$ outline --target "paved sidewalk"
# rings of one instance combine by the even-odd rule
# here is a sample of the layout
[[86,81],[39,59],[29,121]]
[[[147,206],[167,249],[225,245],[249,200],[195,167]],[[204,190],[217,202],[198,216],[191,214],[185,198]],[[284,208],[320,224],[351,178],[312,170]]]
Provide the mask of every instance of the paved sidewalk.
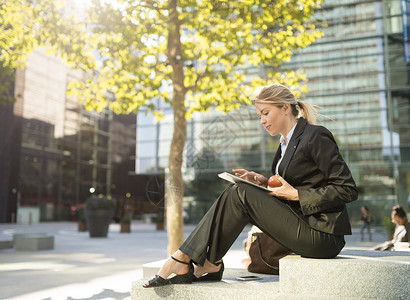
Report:
[[[9,224],[0,224],[0,240],[12,239],[13,233],[38,233],[42,232],[54,235],[54,249],[34,252],[23,252],[12,249],[6,249],[0,250],[0,299],[11,299],[28,300],[45,299],[49,300],[60,299],[130,299],[131,282],[142,279],[142,264],[163,259],[167,257],[167,239],[165,231],[157,231],[154,224],[147,224],[137,221],[133,221],[131,234],[119,233],[119,224],[111,224],[109,233],[107,238],[90,238],[87,232],[78,232],[76,223],[69,222],[49,223],[42,223],[29,225]],[[360,242],[360,236],[359,229],[354,229],[354,235],[346,237],[347,244],[345,248],[358,249],[367,249],[386,240],[383,228],[374,228],[372,242]],[[226,260],[228,264],[235,264],[244,254],[242,241],[247,235],[250,226],[244,230],[227,255]],[[186,236],[193,230],[193,225],[186,225],[185,230]]]

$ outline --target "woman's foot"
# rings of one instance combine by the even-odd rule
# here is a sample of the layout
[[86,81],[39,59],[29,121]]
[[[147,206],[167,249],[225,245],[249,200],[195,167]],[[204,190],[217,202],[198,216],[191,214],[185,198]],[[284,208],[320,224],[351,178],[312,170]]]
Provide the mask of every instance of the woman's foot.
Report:
[[[167,260],[161,268],[156,276],[148,282],[145,283],[144,287],[159,286],[174,283],[191,283],[188,277],[192,278],[193,268],[189,257],[180,251],[178,250]],[[192,273],[189,276],[188,273]]]
[[[183,264],[176,261],[170,257],[164,264],[159,271],[157,275],[161,276],[162,278],[166,279],[172,274],[180,275],[185,274],[187,273],[189,269],[189,265],[187,264]],[[172,257],[183,262],[189,263],[190,262],[190,258],[180,251],[179,250],[173,254]]]
[[194,271],[194,276],[193,281],[212,281],[221,280],[222,278],[222,274],[224,270],[224,266],[222,260],[217,262],[214,264],[210,263],[207,259],[205,262],[203,266],[195,266]]

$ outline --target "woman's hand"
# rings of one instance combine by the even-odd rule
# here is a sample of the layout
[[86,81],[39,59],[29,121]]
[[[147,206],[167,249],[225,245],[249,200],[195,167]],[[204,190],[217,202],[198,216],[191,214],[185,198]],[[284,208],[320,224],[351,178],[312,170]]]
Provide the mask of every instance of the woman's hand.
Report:
[[268,179],[262,175],[255,172],[249,171],[248,171],[245,169],[232,169],[236,176],[238,176],[246,180],[256,184],[259,185],[266,187]]
[[299,201],[298,191],[292,186],[284,180],[281,176],[277,175],[276,176],[282,184],[280,187],[272,188],[268,187],[268,189],[272,191],[268,194],[270,194],[273,196],[287,200],[295,201]]

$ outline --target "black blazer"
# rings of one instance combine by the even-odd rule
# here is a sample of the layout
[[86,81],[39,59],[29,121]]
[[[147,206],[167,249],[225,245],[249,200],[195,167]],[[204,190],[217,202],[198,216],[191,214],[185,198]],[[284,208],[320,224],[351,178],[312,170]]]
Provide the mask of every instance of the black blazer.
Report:
[[[300,117],[278,169],[279,174],[290,184],[298,190],[299,202],[286,201],[300,218],[313,228],[330,234],[341,235],[351,234],[351,228],[345,204],[357,199],[358,193],[354,180],[349,169],[341,155],[331,132],[322,126],[311,125],[304,119]],[[273,175],[281,153],[280,145],[272,163]]]

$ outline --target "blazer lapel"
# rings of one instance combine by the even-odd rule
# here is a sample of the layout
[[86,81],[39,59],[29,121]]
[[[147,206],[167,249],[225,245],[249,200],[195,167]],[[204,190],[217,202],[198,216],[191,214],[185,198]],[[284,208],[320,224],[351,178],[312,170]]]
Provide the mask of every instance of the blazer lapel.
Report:
[[289,163],[295,152],[299,143],[301,134],[304,132],[304,129],[307,123],[307,122],[303,117],[299,118],[299,119],[294,132],[288,145],[284,156],[279,166],[278,171],[280,175],[284,178],[285,178],[286,173]]
[[278,147],[272,163],[272,167],[271,168],[273,176],[275,173],[276,168],[276,164],[277,164],[281,156],[281,147],[280,142]]

